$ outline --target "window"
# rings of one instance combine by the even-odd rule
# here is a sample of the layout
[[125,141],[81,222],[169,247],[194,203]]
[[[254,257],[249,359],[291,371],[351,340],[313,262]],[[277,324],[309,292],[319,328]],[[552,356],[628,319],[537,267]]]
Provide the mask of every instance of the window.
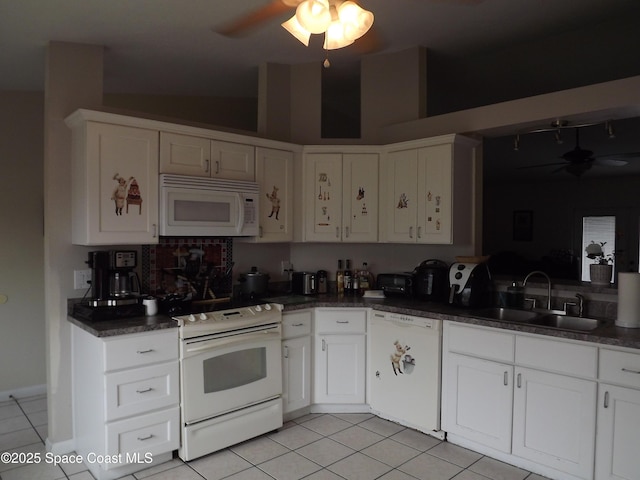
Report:
[[602,250],[605,255],[612,255],[615,250],[616,236],[616,216],[584,216],[582,219],[582,258],[581,281],[590,281],[589,269],[589,265],[595,262],[594,260],[587,258],[585,250],[588,245],[593,242],[599,244],[604,243]]

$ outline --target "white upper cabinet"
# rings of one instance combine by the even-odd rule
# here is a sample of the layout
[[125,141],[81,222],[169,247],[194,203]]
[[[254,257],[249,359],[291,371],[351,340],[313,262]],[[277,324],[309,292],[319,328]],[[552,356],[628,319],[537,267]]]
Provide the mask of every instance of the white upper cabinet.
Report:
[[72,129],[73,154],[72,167],[72,243],[80,245],[124,245],[157,243],[158,209],[158,141],[159,135],[157,130],[125,125],[117,125],[93,120],[102,114],[80,110],[66,119],[67,123]]
[[293,240],[293,165],[294,153],[290,151],[259,147],[256,150],[256,175],[260,190],[259,236],[253,238],[258,242],[288,242]]
[[335,153],[337,147],[333,147],[333,152],[314,151],[305,153],[304,164],[304,194],[302,199],[304,206],[304,240],[324,242],[376,242],[378,238],[378,203],[379,199],[378,184],[379,154],[374,152]]
[[454,135],[450,135],[421,141],[390,145],[381,172],[383,191],[381,195],[381,241],[404,243],[447,244],[468,242],[472,231],[473,213],[473,177],[474,173],[473,149],[477,141]]
[[161,132],[160,139],[160,173],[166,173],[197,176],[202,176],[226,179],[250,181],[255,181],[255,148],[251,145],[222,141],[203,137],[167,132]]

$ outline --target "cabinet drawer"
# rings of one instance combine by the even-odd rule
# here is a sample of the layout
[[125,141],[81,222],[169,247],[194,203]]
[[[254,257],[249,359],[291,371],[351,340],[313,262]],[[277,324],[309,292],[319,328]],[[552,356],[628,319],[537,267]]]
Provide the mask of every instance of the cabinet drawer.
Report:
[[[112,456],[120,455],[121,462],[125,463],[137,454],[143,461],[146,455],[157,455],[175,450],[179,447],[179,406],[176,407],[125,420],[108,423],[106,427],[106,455]],[[103,464],[104,469],[115,468],[123,464],[119,463]]]
[[282,320],[282,335],[283,339],[293,338],[311,334],[311,311],[305,311],[301,312],[284,313]]
[[178,361],[168,363],[154,365],[112,373],[105,375],[105,395],[106,401],[105,410],[106,420],[110,421],[179,404],[179,366]]
[[178,329],[170,329],[165,331],[135,334],[110,338],[106,339],[104,343],[104,357],[105,371],[110,371],[141,366],[178,359]]
[[597,372],[597,347],[582,345],[566,342],[534,337],[518,336],[516,340],[516,364],[541,369],[548,371],[590,378],[596,378]]
[[447,322],[445,327],[448,331],[448,350],[454,352],[505,362],[513,362],[514,358],[514,335],[502,332],[487,330],[479,328],[469,327],[463,325]]
[[315,328],[317,333],[366,333],[366,320],[367,314],[366,310],[342,309],[330,310],[316,310],[315,317]]
[[625,352],[606,349],[600,349],[600,361],[599,365],[600,371],[600,380],[636,388],[640,388],[640,354],[636,354],[629,352]]

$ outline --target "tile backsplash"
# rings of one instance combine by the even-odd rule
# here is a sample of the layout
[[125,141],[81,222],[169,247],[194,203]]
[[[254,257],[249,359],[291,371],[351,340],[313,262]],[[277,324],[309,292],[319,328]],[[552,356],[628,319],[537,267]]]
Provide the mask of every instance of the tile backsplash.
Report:
[[224,274],[232,267],[233,242],[231,238],[182,238],[164,237],[155,245],[142,245],[141,280],[143,293],[159,296],[172,293],[187,293],[191,291],[203,297],[207,295],[207,291],[211,290],[216,296],[223,296],[231,292],[232,288],[231,277]]

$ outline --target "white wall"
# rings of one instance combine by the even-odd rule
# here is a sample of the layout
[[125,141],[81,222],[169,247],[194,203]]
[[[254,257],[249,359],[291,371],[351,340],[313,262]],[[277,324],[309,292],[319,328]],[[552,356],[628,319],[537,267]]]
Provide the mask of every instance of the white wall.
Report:
[[45,91],[44,134],[45,143],[44,186],[45,212],[45,255],[44,259],[46,324],[47,328],[47,395],[49,417],[47,445],[56,453],[67,453],[71,447],[72,429],[71,368],[72,361],[70,336],[71,325],[67,320],[67,299],[78,295],[73,288],[73,270],[85,268],[88,248],[71,245],[71,132],[64,122],[65,118],[79,107],[98,107],[102,101],[102,47],[60,43],[53,43],[48,46]]
[[0,305],[0,366],[0,401],[6,400],[9,394],[18,397],[45,392],[46,374],[43,259],[43,115],[44,102],[42,92],[0,92],[0,129],[3,139],[0,143],[0,220],[0,295],[6,296],[7,302]]

